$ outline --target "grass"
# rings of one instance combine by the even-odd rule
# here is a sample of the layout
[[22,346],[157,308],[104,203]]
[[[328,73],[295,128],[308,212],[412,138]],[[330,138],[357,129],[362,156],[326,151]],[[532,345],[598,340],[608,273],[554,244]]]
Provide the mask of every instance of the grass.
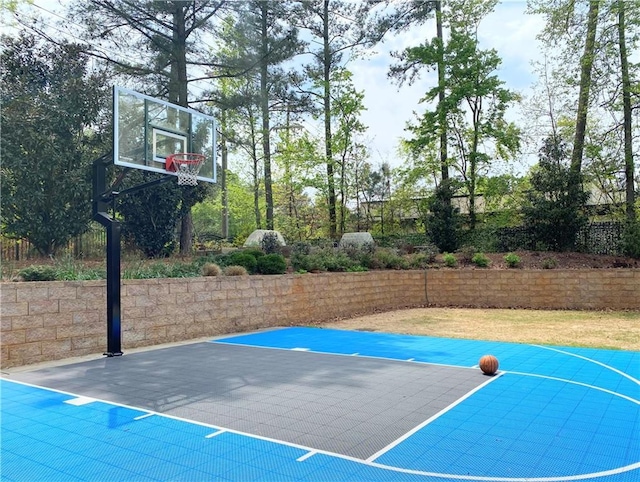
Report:
[[323,324],[324,327],[409,334],[454,338],[475,339],[549,345],[589,347],[640,351],[640,311],[574,311],[540,310],[483,309],[432,308],[420,308],[394,311]]

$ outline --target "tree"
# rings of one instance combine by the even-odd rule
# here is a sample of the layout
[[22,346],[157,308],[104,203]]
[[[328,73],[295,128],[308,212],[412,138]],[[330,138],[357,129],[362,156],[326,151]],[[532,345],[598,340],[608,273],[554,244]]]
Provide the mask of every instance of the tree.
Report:
[[[259,207],[266,208],[266,228],[274,229],[274,216],[272,132],[274,128],[274,112],[289,112],[298,101],[290,88],[292,73],[280,66],[298,53],[301,47],[296,28],[288,23],[292,2],[270,2],[262,0],[234,3],[234,15],[224,19],[220,34],[221,46],[217,52],[222,62],[228,65],[234,65],[239,74],[235,80],[218,81],[218,90],[212,93],[215,104],[229,111],[234,139],[230,140],[247,152],[253,164],[254,198],[254,210],[257,228],[262,228],[262,214]],[[264,193],[264,206],[259,198]],[[262,173],[258,172],[262,162]],[[232,109],[237,115],[230,114]]]
[[[443,47],[438,38],[426,42],[419,46],[406,49],[400,57],[401,63],[391,68],[391,75],[402,80],[408,76],[411,80],[420,67],[444,67],[444,75],[440,74],[438,85],[428,90],[421,102],[432,102],[438,99],[435,109],[426,111],[419,119],[417,124],[410,125],[407,130],[414,136],[406,142],[416,154],[425,149],[432,149],[436,143],[440,142],[441,179],[447,179],[449,159],[443,167],[443,132],[448,133],[447,144],[455,154],[457,163],[453,164],[461,176],[469,198],[470,229],[474,230],[476,222],[475,200],[478,177],[482,168],[490,164],[492,158],[510,159],[518,150],[520,133],[514,124],[506,121],[505,114],[508,106],[519,99],[518,95],[503,87],[504,83],[494,74],[502,61],[495,50],[480,50],[477,34],[478,26],[483,17],[494,8],[495,0],[471,2],[449,2],[449,11],[443,13],[445,23],[450,29],[450,38]],[[489,144],[490,148],[483,148],[483,144]],[[444,78],[445,85],[439,83]]]
[[369,5],[366,1],[360,3],[334,0],[310,1],[306,0],[301,2],[295,19],[312,37],[311,43],[318,45],[318,49],[310,51],[313,61],[305,67],[306,74],[312,84],[310,89],[302,88],[304,92],[310,93],[319,105],[317,111],[323,122],[326,171],[326,187],[329,224],[329,238],[336,239],[338,235],[336,180],[337,161],[334,157],[336,147],[333,139],[335,110],[331,105],[337,99],[335,83],[341,82],[345,53],[353,53],[360,47],[371,44],[374,38],[366,28]]
[[427,204],[429,212],[425,219],[426,233],[429,238],[438,248],[441,252],[453,252],[459,248],[461,238],[462,218],[459,213],[459,209],[452,206],[451,200],[455,191],[455,180],[449,179],[440,183],[433,194],[428,200]]
[[[87,35],[95,47],[90,50],[91,55],[109,61],[124,75],[131,76],[146,84],[146,91],[155,97],[164,98],[170,102],[185,107],[189,106],[188,85],[195,78],[188,78],[188,66],[214,65],[213,61],[204,57],[206,52],[201,46],[202,35],[210,29],[212,19],[221,11],[225,1],[194,0],[186,2],[178,0],[159,2],[151,0],[132,2],[128,0],[91,0],[76,3],[70,14],[81,18],[87,27]],[[191,209],[195,203],[202,201],[206,197],[208,185],[175,187],[182,196],[180,200],[181,218],[180,251],[185,254],[191,251],[193,239]],[[106,55],[100,46],[105,43],[109,45]],[[129,202],[124,198],[123,203]]]
[[1,105],[2,136],[0,140],[2,163],[2,196],[1,200],[3,233],[12,237],[28,239],[41,255],[53,255],[72,238],[86,231],[91,220],[91,196],[90,163],[106,149],[105,123],[104,111],[108,102],[107,73],[103,70],[91,70],[84,46],[63,42],[58,45],[40,43],[34,36],[22,33],[16,38],[3,37],[0,76],[2,83]]
[[551,136],[546,138],[539,152],[539,163],[531,172],[531,190],[525,194],[526,203],[523,208],[523,214],[524,224],[532,230],[535,240],[548,249],[555,251],[564,251],[574,247],[578,231],[586,224],[587,219],[583,209],[588,197],[586,193],[574,189],[575,183],[581,183],[581,179],[573,177],[581,175],[575,172],[568,163],[569,153],[567,144],[558,137]]

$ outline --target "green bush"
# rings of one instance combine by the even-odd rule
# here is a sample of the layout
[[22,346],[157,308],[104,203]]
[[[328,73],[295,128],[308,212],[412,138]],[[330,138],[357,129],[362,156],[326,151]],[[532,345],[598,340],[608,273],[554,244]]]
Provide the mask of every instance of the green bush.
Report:
[[388,249],[378,249],[373,256],[373,262],[376,267],[380,269],[408,269],[409,265],[408,261],[402,257],[397,254],[394,250]]
[[476,248],[474,246],[468,245],[463,247],[462,247],[458,252],[460,256],[460,260],[464,263],[473,263],[473,259],[477,252]]
[[284,257],[279,254],[273,253],[271,254],[267,254],[258,258],[257,263],[257,270],[259,273],[268,275],[273,274],[285,274],[287,267],[287,263]]
[[489,259],[485,254],[481,253],[476,253],[472,258],[472,263],[479,267],[486,267],[490,264],[490,260]]
[[432,257],[430,254],[420,252],[416,253],[407,256],[407,261],[410,268],[415,269],[422,269],[426,268],[435,260],[435,256]]
[[252,247],[240,251],[240,252],[254,256],[256,260],[266,254],[266,252],[258,248]]
[[547,257],[542,260],[542,268],[545,269],[553,269],[557,267],[557,261],[555,258],[551,257]]
[[446,267],[456,267],[458,262],[456,256],[450,253],[444,253],[443,256],[443,261]]
[[27,267],[19,271],[19,276],[25,281],[53,281],[57,279],[57,274],[55,268],[51,266],[41,265]]
[[261,247],[265,254],[275,254],[280,252],[281,246],[277,234],[273,232],[269,232],[264,234],[261,242]]
[[636,221],[634,222],[627,222],[624,228],[622,239],[622,245],[624,253],[631,257],[640,259],[640,221]]
[[229,255],[226,265],[229,266],[233,265],[242,266],[250,273],[255,273],[257,266],[257,261],[255,256],[245,251],[235,251]]
[[509,253],[504,256],[504,260],[508,267],[511,268],[516,268],[520,265],[521,261],[520,257],[514,253]]

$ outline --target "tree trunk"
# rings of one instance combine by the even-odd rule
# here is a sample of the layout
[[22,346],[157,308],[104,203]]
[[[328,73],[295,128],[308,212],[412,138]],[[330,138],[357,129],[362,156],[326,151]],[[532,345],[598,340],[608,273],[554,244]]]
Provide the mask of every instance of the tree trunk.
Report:
[[[447,132],[447,117],[443,107],[446,99],[445,84],[444,45],[442,22],[441,0],[435,1],[437,37],[439,41],[439,51],[437,65],[438,75],[439,91],[438,95],[439,99],[439,120],[441,132],[440,135],[440,153],[441,179],[444,183],[449,177],[448,167]],[[450,204],[450,198],[447,202]]]
[[221,169],[220,178],[222,201],[221,235],[226,241],[229,236],[229,223],[228,200],[228,190],[227,186],[226,175],[228,160],[228,152],[226,140],[227,134],[227,122],[226,109],[222,109],[220,117],[221,117],[220,141],[221,147]]
[[274,230],[274,214],[271,169],[270,142],[270,124],[269,101],[269,95],[267,82],[268,78],[268,2],[261,2],[261,43],[260,82],[260,92],[262,123],[262,137],[264,172],[265,195],[266,207],[266,227],[270,230]]
[[[579,174],[581,170],[588,109],[589,103],[589,94],[591,83],[591,75],[594,57],[596,40],[596,34],[600,0],[590,0],[589,5],[587,31],[585,42],[585,49],[581,61],[581,72],[576,127],[571,164],[571,169],[574,174]],[[571,176],[575,180],[579,179],[579,176]]]
[[634,167],[632,145],[632,121],[631,100],[630,93],[631,89],[626,46],[625,31],[625,0],[618,0],[617,4],[618,10],[618,21],[619,47],[621,66],[623,105],[624,145],[625,173],[625,187],[626,194],[625,199],[627,220],[631,222],[636,220],[635,203],[634,174]]
[[330,239],[335,240],[337,236],[336,201],[333,156],[331,122],[331,105],[330,72],[332,56],[330,49],[329,28],[329,0],[324,0],[323,7],[323,41],[324,49],[323,54],[324,106],[325,146],[328,198],[329,224],[329,235]]
[[[169,101],[176,104],[184,107],[188,107],[188,86],[186,51],[186,30],[184,8],[181,2],[174,2],[173,25],[172,44],[173,42],[173,58],[171,63],[171,67],[169,87],[168,91]],[[186,255],[192,251],[193,243],[193,222],[191,212],[192,205],[190,199],[193,199],[192,193],[185,192],[182,201],[183,205],[182,208],[183,214],[181,219],[180,240],[180,255]],[[185,191],[191,189],[192,191],[196,187],[185,187]]]
[[253,164],[254,197],[254,212],[256,223],[256,229],[262,229],[260,207],[259,203],[260,195],[260,184],[259,175],[258,160],[256,144],[255,119],[251,110],[249,110],[249,116],[251,139],[251,153]]

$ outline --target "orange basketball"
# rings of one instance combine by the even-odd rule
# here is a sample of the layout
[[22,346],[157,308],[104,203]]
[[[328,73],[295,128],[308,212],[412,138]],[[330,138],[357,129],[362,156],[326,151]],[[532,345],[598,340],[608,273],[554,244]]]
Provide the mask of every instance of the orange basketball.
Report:
[[483,373],[487,375],[493,375],[497,372],[499,365],[498,359],[492,355],[485,355],[481,357],[479,362],[479,366]]

